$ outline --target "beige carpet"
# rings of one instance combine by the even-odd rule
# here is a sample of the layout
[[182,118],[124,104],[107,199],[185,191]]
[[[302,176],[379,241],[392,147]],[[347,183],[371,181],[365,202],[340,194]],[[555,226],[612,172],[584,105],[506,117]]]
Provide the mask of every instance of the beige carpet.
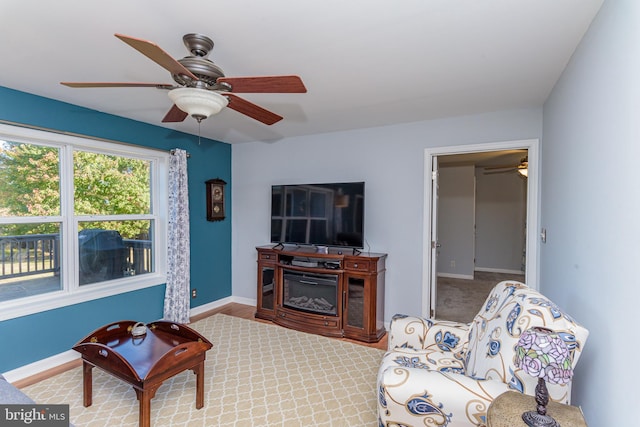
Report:
[[504,280],[511,280],[524,281],[524,275],[484,272],[476,272],[473,280],[458,279],[442,277],[438,277],[437,282],[437,290],[436,319],[455,321],[465,323],[471,322],[474,317],[479,311],[486,299],[489,293],[496,284]]
[[[214,347],[207,352],[205,383],[205,408],[195,410],[195,376],[190,370],[164,382],[151,402],[151,426],[235,426],[239,427],[260,426],[377,426],[375,382],[383,351],[351,343],[286,329],[279,326],[218,314],[189,325],[210,339]],[[82,406],[82,369],[77,368],[22,389],[38,403],[49,404],[61,403],[69,404],[71,420],[77,427],[138,426],[138,404],[135,393],[131,387],[98,369],[94,369],[93,388],[93,405],[87,409]]]

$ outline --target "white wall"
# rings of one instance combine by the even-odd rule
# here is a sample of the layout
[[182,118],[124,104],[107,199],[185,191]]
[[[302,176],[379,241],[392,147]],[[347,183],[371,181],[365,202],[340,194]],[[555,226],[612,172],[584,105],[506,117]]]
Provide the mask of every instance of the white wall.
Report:
[[479,168],[476,173],[476,269],[484,271],[490,271],[510,273],[520,273],[522,270],[525,245],[526,210],[527,206],[526,193],[527,183],[518,173],[514,172],[502,174],[484,174],[483,168]]
[[365,236],[371,251],[388,253],[386,279],[385,320],[389,321],[394,313],[420,314],[422,297],[422,269],[424,170],[425,148],[434,147],[540,138],[542,133],[542,111],[538,109],[500,112],[480,115],[446,119],[288,139],[275,142],[236,144],[232,146],[232,280],[234,297],[256,299],[256,257],[255,246],[269,243],[270,189],[273,184],[304,182],[366,181]]
[[640,158],[640,3],[636,0],[606,0],[599,13],[544,107],[544,136],[542,144],[541,223],[547,230],[547,243],[541,246],[541,290],[591,331],[574,377],[573,403],[581,405],[590,427],[637,425],[639,370],[635,367],[638,332],[636,321],[640,291],[637,266],[640,259],[640,179],[638,175],[638,162]]
[[439,167],[438,210],[438,241],[441,245],[438,250],[437,261],[437,271],[439,275],[462,278],[473,279],[474,271],[475,177],[475,169],[473,165],[465,166]]

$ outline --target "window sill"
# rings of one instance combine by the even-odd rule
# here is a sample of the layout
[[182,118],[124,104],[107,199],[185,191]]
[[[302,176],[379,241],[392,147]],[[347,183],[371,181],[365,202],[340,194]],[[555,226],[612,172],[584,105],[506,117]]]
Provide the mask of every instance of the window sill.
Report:
[[133,278],[115,280],[108,284],[85,285],[71,292],[62,290],[3,302],[0,303],[0,321],[12,319],[72,305],[116,295],[160,285],[166,283],[166,275],[157,274],[146,274]]

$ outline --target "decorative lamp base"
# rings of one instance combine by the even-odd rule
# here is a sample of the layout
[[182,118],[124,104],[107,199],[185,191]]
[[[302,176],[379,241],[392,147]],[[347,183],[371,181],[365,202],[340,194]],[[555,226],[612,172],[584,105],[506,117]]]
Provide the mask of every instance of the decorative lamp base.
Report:
[[522,414],[522,419],[528,426],[533,427],[560,427],[560,424],[553,418],[547,415],[542,415],[535,411],[530,411]]

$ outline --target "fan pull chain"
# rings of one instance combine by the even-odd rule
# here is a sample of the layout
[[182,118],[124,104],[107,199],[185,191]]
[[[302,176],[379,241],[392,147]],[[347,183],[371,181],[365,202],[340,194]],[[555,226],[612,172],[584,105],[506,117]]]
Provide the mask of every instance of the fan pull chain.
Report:
[[198,145],[200,145],[201,141],[201,120],[198,120]]

